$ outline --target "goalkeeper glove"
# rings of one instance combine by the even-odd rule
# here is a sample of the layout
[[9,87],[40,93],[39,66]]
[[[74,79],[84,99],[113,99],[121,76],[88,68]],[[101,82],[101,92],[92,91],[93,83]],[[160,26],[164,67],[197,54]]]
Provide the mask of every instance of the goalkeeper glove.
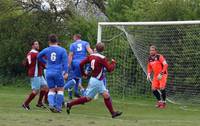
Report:
[[161,80],[163,76],[163,72],[159,73],[159,75],[157,77],[158,80]]
[[147,75],[147,81],[151,81],[151,77],[149,72]]

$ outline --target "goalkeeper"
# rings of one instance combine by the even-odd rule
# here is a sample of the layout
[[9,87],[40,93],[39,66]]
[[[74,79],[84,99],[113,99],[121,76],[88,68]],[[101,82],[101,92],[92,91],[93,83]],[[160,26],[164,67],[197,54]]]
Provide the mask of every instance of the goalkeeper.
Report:
[[166,106],[166,89],[165,91],[167,79],[168,74],[167,69],[168,69],[168,65],[164,57],[160,54],[158,54],[156,46],[152,45],[151,47],[150,45],[150,55],[148,59],[147,74],[147,80],[151,80],[151,73],[153,72],[152,89],[153,93],[157,100],[156,108],[165,108]]

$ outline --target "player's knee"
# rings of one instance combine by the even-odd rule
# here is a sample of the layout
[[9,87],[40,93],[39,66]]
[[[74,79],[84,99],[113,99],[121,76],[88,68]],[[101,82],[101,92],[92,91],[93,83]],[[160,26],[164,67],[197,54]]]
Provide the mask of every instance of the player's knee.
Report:
[[32,89],[32,93],[37,94],[39,93],[39,89]]
[[108,99],[110,97],[109,93],[105,91],[102,95],[104,99]]
[[89,102],[90,100],[91,102],[92,98],[88,97],[86,97]]

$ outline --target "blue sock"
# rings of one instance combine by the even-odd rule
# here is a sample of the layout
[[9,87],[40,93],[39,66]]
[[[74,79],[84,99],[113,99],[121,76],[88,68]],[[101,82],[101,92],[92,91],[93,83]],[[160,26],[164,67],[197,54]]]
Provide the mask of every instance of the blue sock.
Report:
[[71,100],[72,98],[72,89],[69,88],[68,91],[68,95]]
[[64,92],[62,91],[58,91],[57,93],[57,97],[56,104],[57,104],[56,108],[60,111],[62,110],[62,104],[64,101]]
[[67,81],[67,82],[64,86],[65,91],[66,90],[72,87],[76,84],[76,81],[74,79]]
[[54,107],[55,105],[55,92],[49,92],[48,95],[48,99],[49,105],[50,107]]

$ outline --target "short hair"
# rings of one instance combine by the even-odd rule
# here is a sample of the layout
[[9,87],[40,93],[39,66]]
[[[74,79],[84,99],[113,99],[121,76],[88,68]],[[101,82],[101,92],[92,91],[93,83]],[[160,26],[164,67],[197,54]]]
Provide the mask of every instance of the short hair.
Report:
[[150,48],[152,48],[156,50],[157,50],[157,47],[155,45],[151,45]]
[[81,39],[81,34],[76,34],[73,36],[75,36],[80,39]]
[[96,48],[97,52],[103,52],[105,47],[105,44],[101,42],[100,42],[96,44]]
[[40,43],[39,42],[35,40],[31,42],[31,46],[33,46],[35,43],[36,42]]
[[58,39],[56,34],[50,34],[48,37],[49,42],[55,43],[58,42]]

